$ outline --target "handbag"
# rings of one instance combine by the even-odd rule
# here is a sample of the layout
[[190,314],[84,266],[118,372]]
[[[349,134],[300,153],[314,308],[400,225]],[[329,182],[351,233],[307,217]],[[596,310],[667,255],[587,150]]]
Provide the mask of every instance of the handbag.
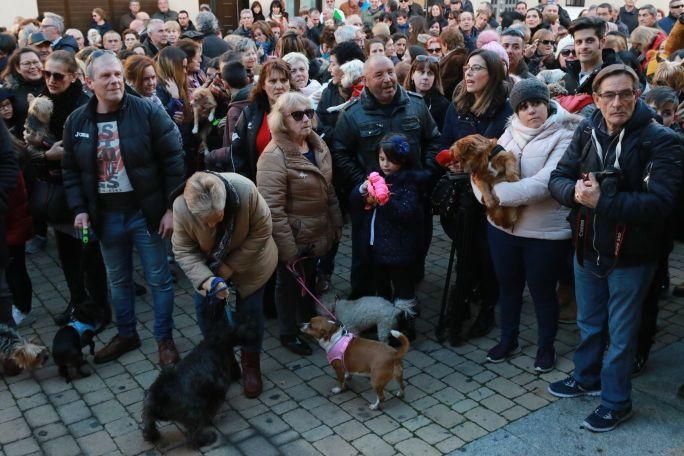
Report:
[[35,219],[51,224],[73,223],[73,214],[68,206],[64,186],[60,183],[56,183],[43,179],[39,178],[34,181],[29,198],[29,210],[31,214]]

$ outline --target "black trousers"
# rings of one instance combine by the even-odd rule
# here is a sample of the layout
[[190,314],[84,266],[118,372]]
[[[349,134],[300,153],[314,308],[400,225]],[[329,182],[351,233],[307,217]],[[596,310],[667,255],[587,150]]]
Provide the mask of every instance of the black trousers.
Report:
[[657,319],[659,311],[659,307],[658,303],[661,290],[661,285],[667,281],[668,273],[669,251],[659,262],[654,276],[642,306],[641,323],[638,335],[637,350],[637,356],[647,359],[654,341],[657,330]]
[[32,284],[26,266],[25,243],[18,245],[8,246],[9,261],[5,273],[8,285],[13,298],[14,304],[22,313],[27,314],[31,311],[32,305]]
[[70,302],[76,306],[83,305],[93,306],[93,310],[110,314],[110,308],[108,300],[106,271],[98,242],[92,241],[84,245],[82,240],[55,230],[55,236],[59,259],[63,269],[70,295]]

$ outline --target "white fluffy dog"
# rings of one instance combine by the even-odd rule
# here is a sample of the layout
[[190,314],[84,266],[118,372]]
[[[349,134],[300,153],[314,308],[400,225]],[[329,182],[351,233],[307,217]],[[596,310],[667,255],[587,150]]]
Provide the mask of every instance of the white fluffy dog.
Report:
[[[377,325],[377,337],[379,341],[387,343],[389,339],[390,331],[396,327],[399,317],[403,312],[407,318],[415,316],[415,300],[404,300],[398,299],[395,304],[381,297],[369,296],[355,300],[327,299],[326,305],[344,325],[346,329],[357,335]],[[326,315],[321,313],[322,317]]]

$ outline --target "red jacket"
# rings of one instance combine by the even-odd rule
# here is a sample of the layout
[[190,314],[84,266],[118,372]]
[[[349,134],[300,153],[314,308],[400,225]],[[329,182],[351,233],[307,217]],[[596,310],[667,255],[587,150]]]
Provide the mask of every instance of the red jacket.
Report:
[[5,241],[8,246],[14,246],[21,245],[28,241],[33,235],[33,221],[28,209],[28,196],[22,171],[18,175],[17,185],[15,189],[9,193],[8,198],[9,202],[5,222],[6,226]]

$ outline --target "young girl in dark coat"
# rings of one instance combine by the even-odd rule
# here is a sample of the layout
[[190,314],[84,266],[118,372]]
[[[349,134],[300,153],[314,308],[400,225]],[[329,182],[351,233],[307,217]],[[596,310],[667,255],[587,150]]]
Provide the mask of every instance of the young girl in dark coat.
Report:
[[[371,175],[359,188],[352,191],[350,198],[350,209],[353,227],[363,234],[357,238],[365,242],[365,253],[374,265],[376,293],[395,302],[402,300],[411,301],[414,306],[416,301],[414,273],[415,263],[422,260],[424,239],[424,224],[423,189],[429,179],[429,173],[417,169],[412,161],[409,144],[404,134],[390,133],[383,138],[378,147],[378,175],[383,178],[389,190],[389,198],[383,199],[379,193],[376,197],[370,187],[374,179]],[[415,337],[415,331],[412,319],[406,320],[401,319],[400,328],[412,341]]]

